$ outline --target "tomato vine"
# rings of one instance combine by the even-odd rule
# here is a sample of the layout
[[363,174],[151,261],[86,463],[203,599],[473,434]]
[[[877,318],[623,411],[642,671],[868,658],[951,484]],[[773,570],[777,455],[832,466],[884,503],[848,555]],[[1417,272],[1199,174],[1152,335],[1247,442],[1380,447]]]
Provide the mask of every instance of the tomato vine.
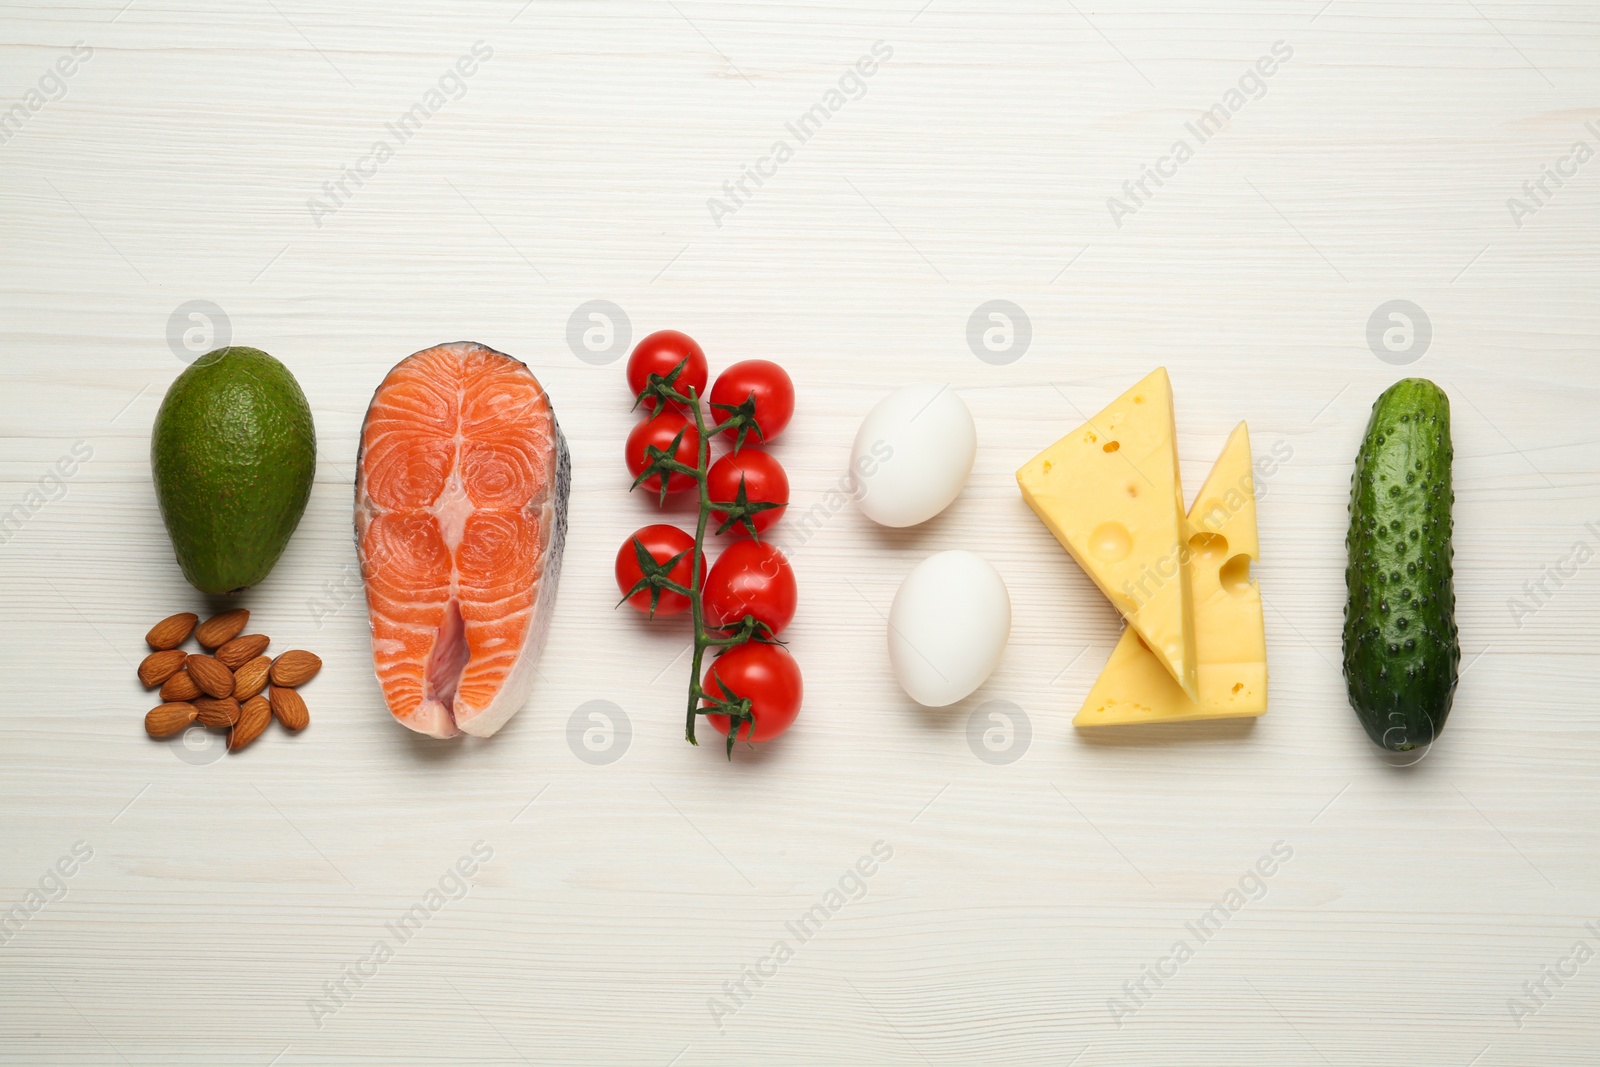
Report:
[[653,607],[663,589],[688,597],[693,631],[693,653],[684,733],[688,742],[697,746],[696,727],[699,716],[722,715],[728,716],[727,754],[730,759],[735,741],[745,724],[755,725],[751,698],[733,694],[717,677],[719,693],[709,693],[701,683],[703,661],[708,650],[722,651],[753,641],[779,643],[765,625],[749,613],[731,626],[713,630],[707,627],[700,591],[705,579],[704,545],[708,520],[714,510],[723,516],[719,533],[737,524],[747,529],[752,539],[760,540],[751,518],[760,512],[779,505],[748,501],[741,485],[736,501],[713,501],[708,480],[711,438],[730,430],[735,436],[735,452],[752,430],[762,440],[753,400],[739,405],[715,405],[727,413],[723,421],[707,427],[698,389],[691,385],[680,391],[677,383],[685,365],[681,363],[666,375],[650,373],[634,404],[658,412],[676,409],[691,415],[696,433],[696,462],[692,467],[677,458],[687,426],[679,430],[666,450],[653,444],[645,446],[643,467],[634,478],[633,489],[655,478],[664,504],[673,473],[693,479],[698,499],[698,513],[691,552],[690,580],[686,588],[669,576],[682,554],[657,565],[637,538],[634,542],[643,575],[624,596],[624,600],[643,590],[651,590]]

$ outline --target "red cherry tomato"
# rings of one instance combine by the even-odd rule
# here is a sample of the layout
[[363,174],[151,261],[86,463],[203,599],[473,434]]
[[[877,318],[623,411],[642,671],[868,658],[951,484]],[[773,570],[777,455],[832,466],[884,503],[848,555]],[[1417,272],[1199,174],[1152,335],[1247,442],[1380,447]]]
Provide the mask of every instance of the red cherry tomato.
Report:
[[[698,463],[699,436],[696,427],[677,411],[668,410],[656,414],[638,423],[628,435],[625,454],[627,469],[637,479],[651,462],[647,450],[650,446],[669,453],[680,463],[693,467]],[[687,474],[675,471],[668,474],[667,492],[679,492],[695,485],[695,479]],[[661,481],[659,473],[653,473],[640,484],[652,493],[660,493]],[[675,437],[678,441],[677,449],[672,450]]]
[[[652,333],[641,340],[630,355],[626,369],[627,386],[636,398],[646,387],[652,375],[665,379],[682,363],[684,368],[673,381],[672,387],[679,393],[688,397],[691,387],[698,397],[704,398],[708,376],[708,364],[702,349],[693,339],[678,331],[669,329]],[[655,411],[656,398],[644,400],[646,410]]]
[[[795,721],[803,699],[803,686],[800,672],[791,655],[779,646],[752,641],[735,647],[713,661],[707,671],[701,688],[708,694],[720,698],[750,700],[753,722],[742,723],[737,734],[738,739],[761,742],[773,739],[785,732]],[[726,736],[730,727],[730,715],[710,714],[705,717],[711,726]]]
[[[687,611],[690,606],[689,597],[668,589],[661,589],[653,613],[651,609],[652,588],[643,588],[631,593],[644,576],[646,567],[639,558],[635,541],[643,546],[652,562],[651,570],[658,571],[674,558],[679,557],[665,573],[668,578],[686,588],[692,588],[693,536],[676,527],[666,524],[655,524],[638,529],[621,546],[615,559],[615,575],[619,590],[627,599],[627,603],[640,612],[657,616],[673,616]],[[703,582],[705,570],[702,562],[701,573]]]
[[[708,490],[711,501],[722,503],[737,503],[742,484],[747,505],[774,504],[779,506],[754,511],[748,518],[758,534],[770,527],[784,514],[789,500],[789,482],[783,467],[767,452],[756,449],[746,449],[738,452],[726,454],[712,465],[708,473]],[[709,514],[717,530],[728,520],[729,512],[713,508]],[[743,522],[737,521],[724,532],[733,536],[744,537],[750,534]]]
[[776,636],[794,619],[797,602],[797,584],[790,564],[781,551],[769,543],[745,540],[733,543],[718,557],[707,577],[701,594],[706,626],[716,629],[733,627],[747,615],[752,615]]
[[[766,443],[776,438],[788,424],[793,414],[795,399],[793,383],[787,373],[777,364],[766,360],[754,359],[735,363],[724,370],[713,385],[709,399],[712,405],[713,416],[716,422],[724,422],[733,410],[753,398],[755,422],[761,433],[747,427],[743,438],[746,443]],[[723,432],[738,445],[740,435],[735,429],[730,429]]]

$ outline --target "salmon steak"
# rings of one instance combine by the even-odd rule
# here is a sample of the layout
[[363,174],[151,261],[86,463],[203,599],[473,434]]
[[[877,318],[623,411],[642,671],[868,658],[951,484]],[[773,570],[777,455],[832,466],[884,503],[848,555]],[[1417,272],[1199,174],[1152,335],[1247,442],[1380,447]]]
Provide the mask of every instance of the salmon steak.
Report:
[[370,622],[376,675],[389,710],[402,725],[431,737],[492,736],[527,702],[550,625],[567,526],[571,459],[547,395],[525,364],[477,343],[459,341],[418,352],[393,367],[374,394],[362,426],[355,490],[355,533]]

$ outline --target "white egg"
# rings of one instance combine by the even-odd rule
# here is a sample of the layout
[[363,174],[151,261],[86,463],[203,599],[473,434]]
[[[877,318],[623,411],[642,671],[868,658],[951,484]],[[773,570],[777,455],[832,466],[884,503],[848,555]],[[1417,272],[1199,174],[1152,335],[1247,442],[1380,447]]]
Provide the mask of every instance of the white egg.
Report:
[[851,468],[857,489],[858,506],[869,519],[888,527],[907,527],[927,521],[946,508],[958,496],[972,468],[977,447],[975,426],[969,409],[948,385],[922,384],[900,388],[879,402],[862,421],[851,451]]
[[888,639],[890,662],[897,680],[908,695],[925,706],[941,707],[957,702],[975,691],[997,667],[1010,634],[1011,603],[1004,581],[992,565],[974,553],[956,550],[932,555],[918,564],[902,582],[890,610]]

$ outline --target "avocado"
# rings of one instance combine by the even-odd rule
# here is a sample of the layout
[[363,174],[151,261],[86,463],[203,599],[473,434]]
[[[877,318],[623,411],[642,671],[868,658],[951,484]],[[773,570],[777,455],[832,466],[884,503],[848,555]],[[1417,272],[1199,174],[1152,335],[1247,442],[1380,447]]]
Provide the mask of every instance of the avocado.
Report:
[[306,507],[313,479],[316,453],[315,432],[309,405],[293,375],[281,362],[259,349],[237,346],[215,350],[197,360],[171,384],[155,419],[151,442],[152,473],[159,507],[182,572],[192,586],[208,594],[235,592],[262,582],[282,554]]
[[1389,387],[1374,404],[1352,477],[1347,544],[1347,601],[1344,624],[1344,666],[1350,702],[1371,740],[1389,751],[1404,752],[1431,744],[1445,725],[1457,686],[1460,655],[1453,580],[1452,446],[1449,397],[1431,381],[1412,377]]

